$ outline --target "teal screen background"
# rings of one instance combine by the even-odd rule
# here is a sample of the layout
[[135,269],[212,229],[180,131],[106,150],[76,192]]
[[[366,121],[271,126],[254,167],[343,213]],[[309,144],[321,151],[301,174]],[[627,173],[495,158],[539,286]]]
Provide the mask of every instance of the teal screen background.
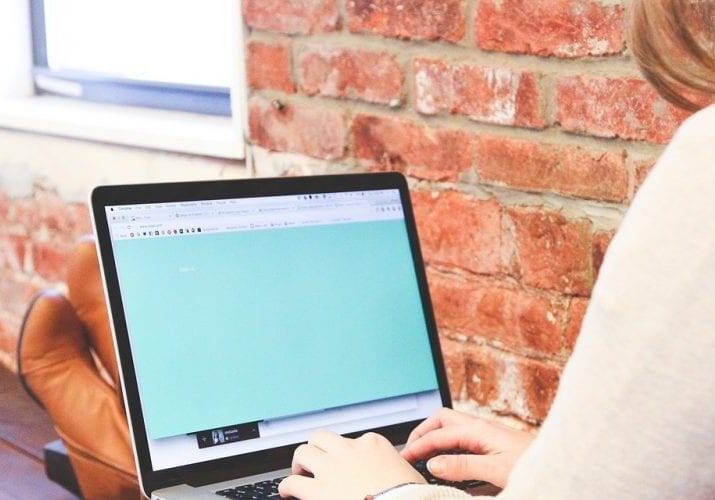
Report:
[[114,250],[144,416],[150,438],[156,439],[241,423],[262,420],[432,390],[438,387],[404,220],[392,220],[265,230],[114,241]]

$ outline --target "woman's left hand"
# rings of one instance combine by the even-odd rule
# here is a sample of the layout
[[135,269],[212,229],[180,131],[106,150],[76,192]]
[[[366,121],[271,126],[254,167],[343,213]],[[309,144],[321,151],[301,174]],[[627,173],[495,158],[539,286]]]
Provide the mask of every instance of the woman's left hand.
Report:
[[292,465],[292,474],[283,480],[278,487],[281,497],[294,497],[301,500],[333,500],[337,498],[362,499],[369,495],[374,495],[396,486],[407,483],[425,483],[424,479],[408,462],[404,460],[389,441],[383,436],[373,433],[368,433],[356,439],[348,439],[327,430],[321,430],[313,434],[308,443],[298,447],[295,452]]

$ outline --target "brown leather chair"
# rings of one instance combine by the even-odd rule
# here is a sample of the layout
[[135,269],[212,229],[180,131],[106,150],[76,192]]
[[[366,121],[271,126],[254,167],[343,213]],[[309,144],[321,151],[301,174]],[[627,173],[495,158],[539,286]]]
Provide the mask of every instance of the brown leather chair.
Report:
[[42,292],[31,303],[22,326],[18,343],[18,370],[22,383],[30,394],[47,412],[67,449],[83,497],[89,499],[140,499],[140,495],[129,437],[126,416],[121,398],[117,367],[94,241],[85,237],[74,248],[67,266],[67,294],[51,291]]

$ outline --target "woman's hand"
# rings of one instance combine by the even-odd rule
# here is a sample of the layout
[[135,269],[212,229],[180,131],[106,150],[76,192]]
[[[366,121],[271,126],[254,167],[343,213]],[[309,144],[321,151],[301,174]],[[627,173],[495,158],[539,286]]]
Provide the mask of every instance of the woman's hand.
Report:
[[[434,476],[448,481],[483,480],[503,488],[515,463],[535,437],[529,433],[512,429],[499,425],[449,409],[443,409],[423,422],[409,436],[407,444],[401,455],[409,462],[430,459],[427,463],[428,469]],[[441,453],[455,450],[464,451],[470,454],[436,456]]]
[[369,495],[375,495],[390,488],[406,483],[425,483],[424,478],[401,456],[387,439],[375,433],[368,433],[356,439],[347,439],[329,431],[321,430],[313,434],[308,443],[298,447],[295,452],[292,465],[292,475],[284,479],[278,487],[281,497],[294,497],[301,500],[333,500],[339,498],[362,499]]

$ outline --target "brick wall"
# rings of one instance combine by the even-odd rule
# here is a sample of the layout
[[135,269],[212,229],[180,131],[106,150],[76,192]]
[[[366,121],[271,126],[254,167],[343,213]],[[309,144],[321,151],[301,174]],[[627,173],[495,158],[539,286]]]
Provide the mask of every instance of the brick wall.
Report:
[[[37,289],[62,281],[64,257],[74,238],[90,229],[83,201],[91,184],[108,181],[230,177],[394,170],[405,172],[410,182],[453,394],[461,408],[537,425],[547,412],[563,366],[573,348],[593,283],[609,242],[638,186],[685,115],[662,101],[641,77],[628,55],[624,34],[625,1],[615,0],[244,0],[247,46],[250,145],[246,165],[0,131],[0,362],[11,365],[17,329],[26,300]],[[139,172],[125,174],[129,165]]]
[[[398,169],[409,177],[453,395],[465,408],[514,417],[530,425],[544,418],[558,384],[560,372],[573,347],[603,255],[636,189],[685,114],[662,101],[642,78],[627,52],[624,33],[626,3],[615,0],[251,0],[244,2],[244,17],[249,30],[250,134],[254,147],[323,159],[343,168],[377,171]],[[289,167],[267,173],[294,173]],[[261,152],[262,161],[273,153]]]
[[77,238],[92,231],[85,202],[92,187],[99,184],[131,182],[151,182],[245,177],[249,175],[248,169],[239,162],[153,151],[39,135],[0,129],[0,364],[15,369],[15,346],[22,316],[31,297],[41,289],[61,285],[64,280],[67,255]]

